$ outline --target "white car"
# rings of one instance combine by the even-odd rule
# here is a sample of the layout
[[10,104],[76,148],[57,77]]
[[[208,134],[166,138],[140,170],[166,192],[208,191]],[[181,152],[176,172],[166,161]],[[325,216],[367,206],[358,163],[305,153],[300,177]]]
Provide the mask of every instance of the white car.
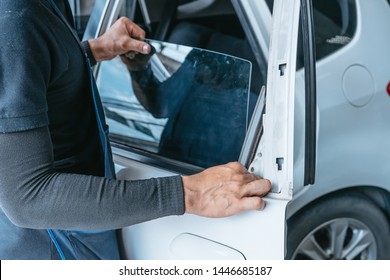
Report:
[[[96,0],[84,37],[86,39],[103,34],[119,16],[127,16],[144,28],[157,53],[151,58],[148,79],[128,71],[119,58],[97,65],[94,70],[110,127],[113,150],[119,178],[134,179],[194,173],[208,166],[235,160],[242,162],[250,171],[271,180],[273,189],[266,199],[267,206],[263,212],[251,211],[224,219],[211,219],[188,215],[167,217],[121,229],[123,258],[140,259],[390,259],[390,69],[387,64],[390,60],[390,0],[273,0],[138,0]],[[173,113],[157,113],[138,101],[139,84],[145,91],[157,89],[145,83],[150,77],[171,94],[179,94],[177,98],[165,97],[176,105]]]

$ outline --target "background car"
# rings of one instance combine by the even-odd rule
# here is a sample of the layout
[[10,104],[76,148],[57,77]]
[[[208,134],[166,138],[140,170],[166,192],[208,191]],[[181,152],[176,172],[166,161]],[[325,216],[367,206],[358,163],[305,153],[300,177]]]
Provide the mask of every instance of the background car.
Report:
[[[126,258],[217,258],[212,252],[223,250],[229,258],[279,258],[278,254],[264,254],[260,251],[272,251],[272,244],[259,246],[256,234],[264,227],[270,232],[267,238],[277,235],[284,238],[284,227],[280,227],[277,219],[287,220],[287,259],[390,259],[390,172],[390,129],[388,125],[390,118],[390,70],[386,65],[390,55],[387,49],[390,42],[390,4],[388,0],[367,1],[357,0],[301,1],[303,7],[310,5],[307,10],[302,9],[301,20],[309,22],[308,27],[303,24],[290,27],[286,26],[292,22],[286,13],[284,17],[280,1],[252,1],[152,1],[97,1],[91,18],[100,18],[87,25],[85,39],[99,35],[107,29],[114,20],[123,15],[131,18],[146,30],[148,38],[214,51],[250,61],[252,65],[248,99],[246,101],[248,121],[253,120],[245,136],[237,144],[242,153],[234,155],[252,171],[260,175],[269,174],[259,151],[273,150],[272,146],[277,144],[261,140],[272,128],[266,125],[267,119],[283,113],[286,108],[295,107],[293,118],[294,123],[293,188],[293,198],[288,204],[285,213],[283,203],[289,200],[290,190],[284,186],[273,190],[267,207],[273,214],[268,217],[259,217],[249,213],[225,220],[211,221],[191,217],[163,219],[122,229],[124,254]],[[159,153],[160,137],[168,120],[153,117],[129,90],[132,77],[118,59],[97,65],[95,71],[111,132],[111,137],[119,173],[126,178],[142,178],[150,176],[163,176],[174,173],[191,174],[217,162],[199,162],[191,157],[184,159]],[[278,103],[277,92],[283,100],[280,110],[273,111],[270,105],[265,105],[266,120],[261,118],[264,111],[258,108],[271,99]],[[284,173],[288,156],[273,156],[272,168]],[[281,94],[292,86],[294,91],[294,106],[285,102]],[[317,90],[317,102],[309,109],[305,92],[310,95],[313,88]],[[277,86],[284,74],[295,79],[284,88]],[[293,65],[283,57],[272,57],[276,53],[295,55]],[[315,41],[311,49],[307,29],[312,29]],[[297,32],[298,45],[290,33],[284,35],[281,31]],[[316,57],[315,70],[310,69],[310,57]],[[265,101],[261,102],[261,88],[265,89]],[[253,132],[254,120],[261,125]],[[288,138],[273,134],[274,140]],[[285,247],[275,244],[275,251]],[[290,5],[293,13],[297,1]],[[249,150],[248,142],[256,145]],[[294,65],[294,75],[289,72]],[[278,71],[280,77],[273,76]]]

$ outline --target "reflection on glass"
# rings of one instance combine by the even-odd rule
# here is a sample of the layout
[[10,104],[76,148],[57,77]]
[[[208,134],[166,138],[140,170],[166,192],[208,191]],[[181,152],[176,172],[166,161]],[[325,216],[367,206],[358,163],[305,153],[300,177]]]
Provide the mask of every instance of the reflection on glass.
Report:
[[140,72],[127,67],[123,62],[129,65],[133,62],[123,59],[102,63],[98,80],[98,85],[100,90],[111,132],[114,136],[120,136],[121,140],[134,147],[160,154],[174,159],[204,167],[238,160],[247,127],[247,113],[251,66],[250,62],[234,57],[199,49],[161,42],[150,41],[156,52],[145,61],[145,65]]

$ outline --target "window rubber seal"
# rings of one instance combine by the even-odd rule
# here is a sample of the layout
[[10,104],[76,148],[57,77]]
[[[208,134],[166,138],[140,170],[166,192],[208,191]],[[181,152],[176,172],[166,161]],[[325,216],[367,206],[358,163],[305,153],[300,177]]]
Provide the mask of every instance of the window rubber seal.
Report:
[[315,34],[313,16],[312,0],[301,0],[301,19],[302,29],[305,77],[305,150],[304,173],[304,185],[311,185],[315,183],[316,167],[317,139],[317,102],[316,79],[316,59],[315,38]]

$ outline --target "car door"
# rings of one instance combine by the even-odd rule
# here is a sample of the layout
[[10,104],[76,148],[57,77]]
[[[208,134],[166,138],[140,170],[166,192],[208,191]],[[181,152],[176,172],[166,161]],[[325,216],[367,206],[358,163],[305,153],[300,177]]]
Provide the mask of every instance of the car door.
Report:
[[[312,63],[314,55],[312,48],[310,1],[295,1],[275,0],[270,6],[269,1],[235,0],[232,6],[244,29],[246,39],[250,44],[256,60],[268,64],[264,71],[266,79],[256,97],[252,112],[248,108],[246,128],[240,134],[239,152],[232,160],[238,160],[247,167],[249,171],[272,181],[272,192],[265,198],[266,208],[262,211],[249,211],[227,218],[211,219],[188,214],[167,217],[127,227],[120,231],[123,258],[134,259],[283,259],[285,255],[285,244],[286,232],[285,209],[292,197],[294,184],[310,184],[314,181],[316,132],[315,123],[315,71]],[[113,152],[119,179],[131,180],[180,174],[184,175],[196,173],[215,162],[203,163],[201,154],[200,161],[159,153],[160,141],[169,120],[152,118],[134,97],[129,101],[117,87],[130,87],[132,77],[118,59],[103,63],[94,68],[108,122],[111,126]],[[142,8],[154,1],[136,1],[110,0],[97,2],[103,3],[94,13],[101,13],[99,25],[95,32],[96,36],[105,31],[125,10],[125,15],[136,19],[136,7]],[[302,8],[303,55],[306,67],[301,71],[297,71],[299,16]],[[186,8],[192,11],[206,8],[198,6],[200,1],[193,1],[179,6],[177,10]],[[180,56],[187,47],[176,45],[169,50],[175,53],[175,57]],[[259,79],[249,68],[240,74],[251,76],[252,81]],[[237,57],[229,55],[220,54],[226,61]],[[244,107],[250,108],[249,96]],[[179,138],[177,145],[181,145],[185,138]],[[271,16],[268,6],[273,7]],[[190,8],[182,6],[193,4]]]

